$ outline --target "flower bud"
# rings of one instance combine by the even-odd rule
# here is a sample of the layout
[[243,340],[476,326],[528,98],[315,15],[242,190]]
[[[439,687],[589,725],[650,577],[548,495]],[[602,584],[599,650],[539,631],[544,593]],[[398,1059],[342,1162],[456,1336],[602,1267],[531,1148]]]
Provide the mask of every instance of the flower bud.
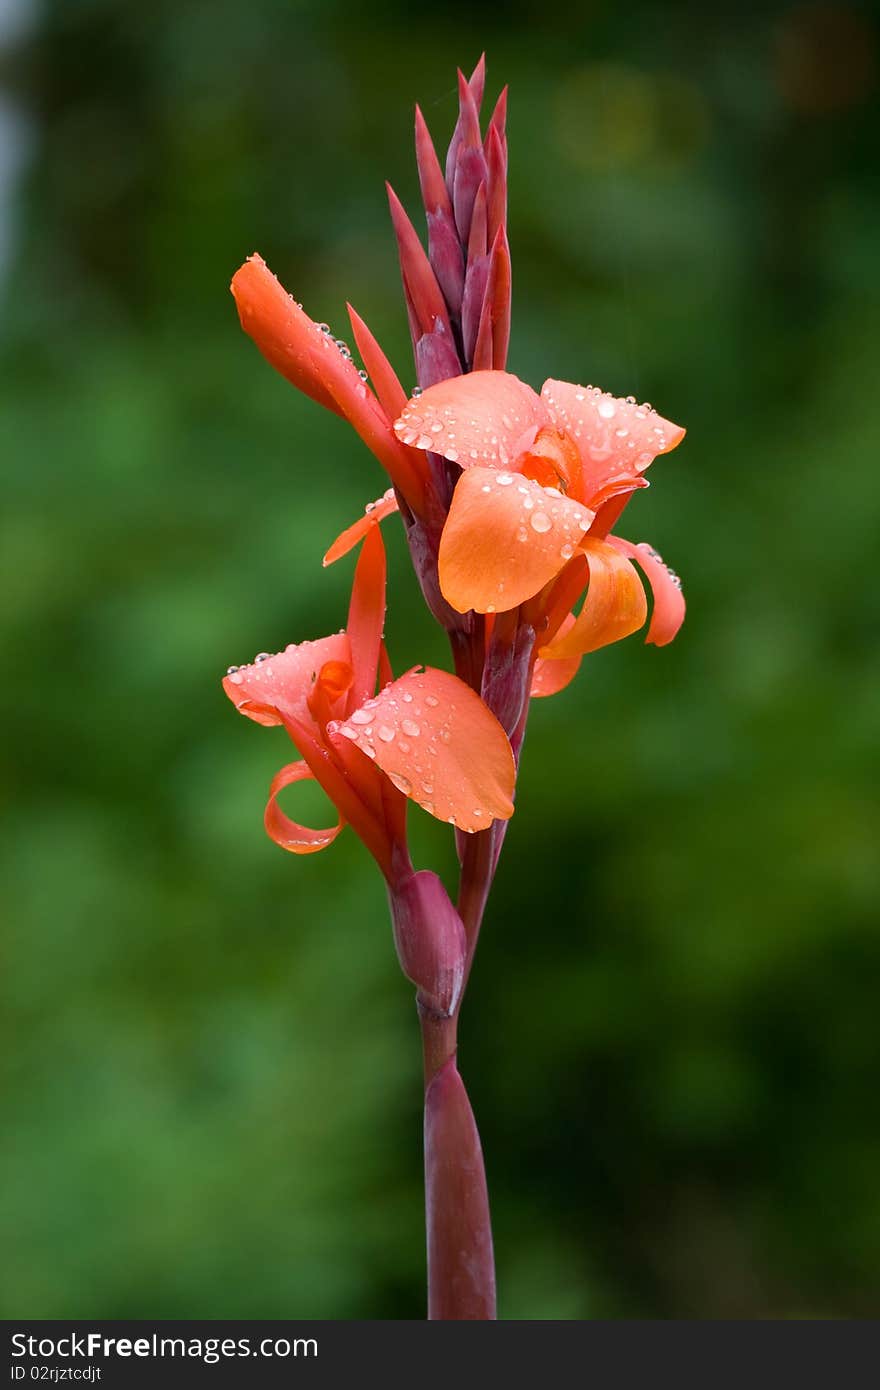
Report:
[[458,1003],[463,981],[466,950],[466,939],[463,924],[438,876],[432,872],[424,870],[413,874],[391,889],[390,897],[395,944],[403,973],[418,987],[420,999],[427,1007],[444,1016],[452,1013]]

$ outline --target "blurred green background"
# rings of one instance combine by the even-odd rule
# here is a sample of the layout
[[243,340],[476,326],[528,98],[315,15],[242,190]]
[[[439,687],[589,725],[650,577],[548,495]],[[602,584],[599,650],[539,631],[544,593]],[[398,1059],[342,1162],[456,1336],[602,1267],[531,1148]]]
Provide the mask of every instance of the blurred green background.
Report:
[[[880,1266],[878,843],[878,347],[877,23],[859,5],[586,3],[569,23],[543,4],[352,4],[322,0],[157,0],[147,8],[101,0],[1,1],[0,260],[4,698],[4,1062],[2,1307],[7,1317],[422,1317],[424,1303],[419,1046],[411,990],[397,973],[380,877],[352,834],[310,861],[283,855],[262,834],[268,778],[292,755],[284,736],[237,719],[218,684],[226,665],[341,625],[352,563],[321,571],[323,547],[386,482],[355,436],[276,377],[239,330],[227,284],[236,265],[257,248],[314,317],[342,329],[346,297],[365,315],[409,385],[414,378],[381,179],[416,207],[410,109],[417,99],[444,146],[455,116],[454,71],[488,49],[490,99],[510,80],[511,222],[515,292],[511,368],[537,386],[549,374],[647,398],[690,431],[627,514],[626,535],[652,541],[684,577],[689,618],[676,644],[659,652],[634,640],[589,657],[575,686],[533,709],[519,799],[462,1021],[461,1064],[484,1136],[504,1318],[862,1317],[877,1313]],[[393,523],[391,653],[397,667],[443,658]],[[446,829],[412,815],[421,861],[453,869]],[[306,788],[303,817],[325,813]]]

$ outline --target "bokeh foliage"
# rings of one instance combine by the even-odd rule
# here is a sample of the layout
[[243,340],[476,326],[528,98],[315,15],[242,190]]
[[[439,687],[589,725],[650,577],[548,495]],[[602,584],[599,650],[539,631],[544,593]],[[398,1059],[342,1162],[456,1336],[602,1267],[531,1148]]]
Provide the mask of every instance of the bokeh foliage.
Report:
[[[515,324],[510,367],[535,385],[549,374],[648,397],[690,432],[628,512],[625,534],[652,541],[684,577],[690,616],[678,642],[661,652],[632,641],[589,658],[575,686],[533,709],[519,800],[462,1022],[462,1066],[481,1126],[494,1205],[502,1316],[539,1318],[864,1316],[875,1310],[880,1256],[877,982],[878,501],[876,80],[878,33],[867,8],[805,5],[587,4],[567,27],[545,5],[358,5],[329,0],[158,0],[146,8],[103,0],[51,0],[2,60],[10,105],[30,120],[30,145],[2,287],[3,583],[5,1046],[2,1306],[8,1317],[421,1317],[423,1305],[419,1060],[411,996],[395,965],[379,876],[350,833],[322,857],[297,862],[270,845],[259,824],[268,778],[290,755],[282,735],[238,720],[218,687],[226,664],[341,625],[351,564],[321,571],[322,548],[386,483],[346,428],[286,387],[239,332],[226,283],[245,254],[257,248],[313,315],[342,329],[345,298],[358,305],[409,383],[408,344],[381,178],[414,203],[410,105],[418,98],[440,140],[454,119],[454,68],[488,49],[491,95],[509,79]],[[394,664],[444,660],[391,524]],[[446,833],[414,814],[422,861],[453,867]]]

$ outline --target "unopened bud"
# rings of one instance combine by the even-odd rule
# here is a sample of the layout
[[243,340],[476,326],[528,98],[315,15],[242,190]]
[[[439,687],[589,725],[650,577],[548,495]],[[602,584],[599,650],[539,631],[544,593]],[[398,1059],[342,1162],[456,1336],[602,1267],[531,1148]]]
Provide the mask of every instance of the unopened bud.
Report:
[[424,870],[413,874],[390,891],[394,938],[399,960],[404,973],[419,990],[420,999],[427,1007],[445,1016],[453,1012],[458,1002],[463,982],[466,948],[466,939],[463,924],[438,876],[430,871]]

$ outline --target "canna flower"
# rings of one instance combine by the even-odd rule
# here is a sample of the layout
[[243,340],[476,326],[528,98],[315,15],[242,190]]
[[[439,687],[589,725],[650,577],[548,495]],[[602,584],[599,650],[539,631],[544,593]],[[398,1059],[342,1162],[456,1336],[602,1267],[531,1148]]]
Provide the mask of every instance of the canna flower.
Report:
[[[509,742],[500,725],[474,692],[451,674],[430,668],[414,668],[394,681],[382,637],[385,612],[385,554],[378,525],[368,528],[356,569],[346,629],[334,636],[290,646],[276,655],[262,653],[250,665],[229,668],[222,687],[240,712],[261,725],[283,725],[303,759],[283,767],[271,784],[265,815],[266,830],[275,842],[294,853],[313,853],[331,844],[346,823],[350,824],[376,859],[389,883],[399,884],[412,873],[406,846],[405,819],[407,798],[464,832],[476,832],[512,814],[515,771]],[[294,822],[280,809],[277,799],[283,788],[305,779],[317,780],[338,810],[337,825],[328,829],[312,829]]]
[[[655,606],[647,640],[661,646],[673,638],[685,615],[679,580],[651,549],[608,534],[633,492],[648,484],[642,475],[655,457],[675,448],[686,432],[632,398],[620,399],[593,388],[548,379],[539,395],[509,372],[479,371],[437,384],[410,401],[393,427],[401,442],[442,456],[460,470],[439,546],[439,584],[445,600],[458,612],[501,613],[525,606],[525,614],[542,636],[539,658],[544,662],[566,661],[569,680],[581,656],[637,630],[648,616],[645,592],[631,561],[638,561],[653,591]],[[561,690],[562,667],[552,673],[542,666],[535,695]],[[576,618],[570,609],[586,587],[586,601]]]

